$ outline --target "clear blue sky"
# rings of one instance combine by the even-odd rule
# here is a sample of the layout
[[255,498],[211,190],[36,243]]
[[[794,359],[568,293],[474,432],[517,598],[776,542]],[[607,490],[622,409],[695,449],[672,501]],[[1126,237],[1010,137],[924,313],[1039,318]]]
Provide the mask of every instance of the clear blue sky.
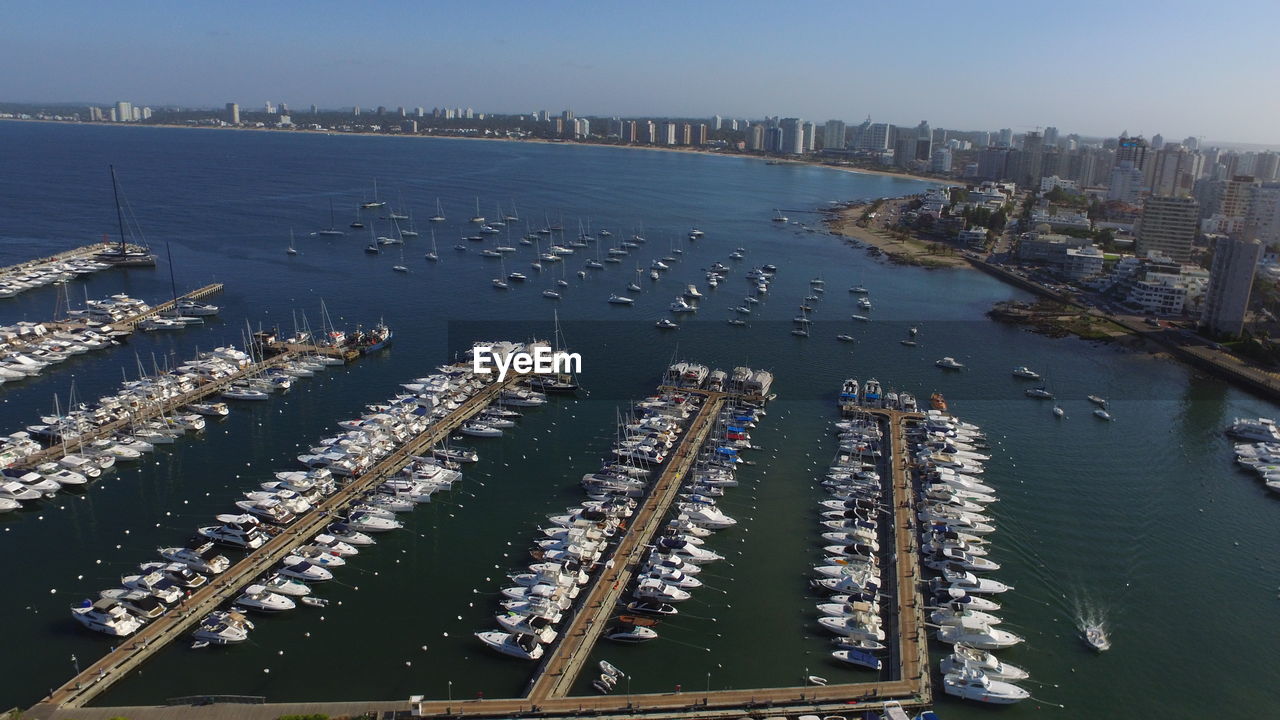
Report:
[[246,108],[283,100],[293,106],[471,106],[480,111],[518,112],[569,107],[586,114],[760,117],[766,115],[878,120],[964,129],[1058,127],[1063,131],[1099,135],[1163,133],[1169,140],[1195,135],[1214,140],[1280,144],[1280,62],[1275,59],[1280,2],[1003,2],[861,2],[598,0],[587,2],[473,0],[466,2],[275,1],[141,2],[130,0],[7,0],[0,32],[0,100],[166,103],[211,106],[234,100]]

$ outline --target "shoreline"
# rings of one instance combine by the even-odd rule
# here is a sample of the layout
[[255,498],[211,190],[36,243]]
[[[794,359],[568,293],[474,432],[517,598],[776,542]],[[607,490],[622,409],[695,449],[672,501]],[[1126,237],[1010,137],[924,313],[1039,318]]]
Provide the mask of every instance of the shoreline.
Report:
[[779,165],[805,165],[838,171],[897,178],[912,181],[945,184],[943,179],[887,170],[834,165],[815,160],[795,159],[727,151],[706,150],[685,146],[656,146],[636,144],[616,144],[533,138],[487,137],[458,135],[387,133],[351,133],[300,128],[292,129],[174,124],[119,123],[37,119],[33,118],[0,118],[0,122],[9,122],[120,128],[165,128],[170,129],[280,133],[351,137],[406,138],[481,141],[537,144],[559,146],[611,148],[630,150],[681,153],[762,161]]
[[961,254],[937,255],[929,251],[929,243],[915,238],[904,240],[887,235],[884,231],[861,225],[861,216],[873,207],[873,202],[858,202],[843,205],[825,212],[823,222],[832,234],[845,239],[846,244],[856,247],[866,246],[873,256],[883,254],[892,263],[934,269],[973,269],[972,265]]

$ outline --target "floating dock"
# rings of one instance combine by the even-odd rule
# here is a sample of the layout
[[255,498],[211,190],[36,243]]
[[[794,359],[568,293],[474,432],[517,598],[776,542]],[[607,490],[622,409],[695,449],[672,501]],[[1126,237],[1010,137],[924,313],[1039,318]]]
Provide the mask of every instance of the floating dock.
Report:
[[[489,385],[425,431],[412,439],[318,505],[260,548],[251,552],[222,574],[211,577],[209,582],[167,613],[149,623],[113,651],[94,662],[31,710],[31,717],[48,717],[53,709],[76,709],[74,715],[81,716],[85,704],[137,668],[171,641],[181,638],[209,613],[236,596],[255,579],[265,573],[297,547],[303,545],[336,519],[336,515],[357,499],[409,463],[412,457],[447,438],[452,431],[493,402],[502,390],[525,376],[514,374],[504,381]],[[238,704],[227,717],[240,717]],[[170,716],[187,712],[169,709]]]

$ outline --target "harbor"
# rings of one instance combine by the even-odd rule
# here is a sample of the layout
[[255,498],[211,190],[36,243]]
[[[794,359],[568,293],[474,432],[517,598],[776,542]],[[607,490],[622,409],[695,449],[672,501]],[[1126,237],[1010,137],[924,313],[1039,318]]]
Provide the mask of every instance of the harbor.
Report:
[[[416,512],[410,527],[323,591],[341,609],[257,623],[252,643],[194,651],[175,641],[80,708],[56,711],[61,717],[270,716],[299,712],[412,711],[418,694],[427,713],[511,715],[531,705],[523,692],[536,665],[493,654],[472,636],[492,625],[499,589],[549,515],[583,499],[578,483],[617,436],[617,409],[651,394],[673,351],[724,367],[743,362],[777,372],[780,396],[751,438],[762,447],[718,506],[741,523],[708,542],[733,565],[708,566],[704,583],[648,644],[594,643],[568,696],[538,702],[540,711],[574,715],[578,708],[631,717],[622,680],[608,696],[590,690],[597,657],[627,671],[634,704],[691,715],[856,714],[844,699],[886,683],[909,706],[912,689],[891,678],[904,665],[891,648],[882,655],[885,676],[832,662],[830,636],[816,621],[809,583],[815,555],[814,501],[828,498],[813,484],[831,459],[831,390],[850,374],[887,379],[922,398],[943,392],[956,416],[983,427],[991,447],[982,482],[997,490],[999,580],[1016,586],[999,615],[1026,642],[995,655],[1032,673],[1031,697],[1003,712],[1024,719],[1064,704],[1074,713],[1214,711],[1207,686],[1258,676],[1257,644],[1275,634],[1255,621],[1275,598],[1248,568],[1272,549],[1269,489],[1234,469],[1232,446],[1220,433],[1233,417],[1276,417],[1270,403],[1147,354],[1035,336],[983,318],[992,303],[1024,295],[984,274],[889,267],[848,251],[830,238],[771,222],[772,208],[816,207],[832,198],[906,195],[897,181],[808,168],[594,148],[520,147],[546,182],[517,185],[497,169],[511,152],[497,143],[363,140],[376,171],[361,165],[286,176],[282,135],[138,130],[165,151],[165,163],[146,155],[130,173],[154,178],[163,191],[135,186],[139,208],[199,208],[201,212],[141,214],[196,286],[224,278],[222,321],[195,332],[134,334],[127,352],[164,367],[236,340],[243,317],[288,327],[292,308],[343,296],[344,324],[384,317],[398,332],[391,350],[314,379],[318,391],[278,395],[273,402],[233,404],[232,415],[83,494],[63,493],[0,519],[8,575],[24,579],[0,606],[14,624],[11,641],[33,649],[4,665],[3,704],[30,706],[73,674],[73,653],[83,666],[115,642],[77,627],[66,609],[83,592],[114,586],[157,546],[170,545],[240,496],[247,478],[314,445],[333,419],[359,415],[372,387],[395,387],[478,338],[546,336],[553,305],[584,364],[585,400],[526,414],[519,433],[485,441],[460,491]],[[537,272],[515,226],[505,267],[530,276],[504,290],[492,285],[499,263],[452,247],[478,196],[485,215],[516,198],[522,220],[602,227],[619,236],[642,221],[648,240],[618,267],[586,268],[583,250]],[[376,173],[383,196],[413,211],[423,237],[403,241],[405,273],[393,272],[399,248],[366,257],[362,233],[326,239],[305,232],[326,225],[331,198],[343,230]],[[8,431],[37,421],[69,384],[48,370],[44,377],[5,386]],[[1207,634],[1176,592],[1176,582],[1214,585],[1238,599],[1243,610]],[[87,282],[90,296],[168,297],[164,272],[95,273]],[[989,710],[945,693],[938,665],[950,648],[932,645],[927,698],[943,720],[973,720]],[[91,176],[49,197],[71,209],[84,188],[99,189],[100,151],[69,140],[65,160],[39,158],[59,169],[93,164]],[[28,213],[29,194],[9,181],[18,223],[54,237],[84,236],[82,219]],[[120,384],[120,362],[81,361],[74,369],[77,397],[103,397]],[[808,279],[823,274],[829,284],[807,337],[788,335]],[[1099,657],[1080,639],[1076,605],[1105,614],[1114,647]],[[5,322],[48,317],[56,287],[12,297]],[[1064,416],[1022,394],[1028,385],[1008,373],[1015,363],[1043,372]],[[743,272],[767,261],[779,266],[767,294],[743,306]],[[704,295],[672,331],[653,327],[691,283]],[[258,698],[259,705],[165,706],[165,700],[207,695]],[[1168,696],[1148,694],[1150,656],[1167,657]],[[436,225],[439,261],[424,259],[437,194],[451,223]],[[1176,637],[1206,649],[1212,662],[1196,662],[1171,650]],[[1248,683],[1243,703],[1262,706],[1275,695],[1264,683]],[[203,169],[198,187],[163,168],[172,161]],[[564,190],[578,181],[611,203],[605,210]],[[661,213],[627,198],[644,186],[663,199]],[[1088,394],[1108,398],[1114,423],[1094,419]],[[865,313],[843,285],[870,289],[876,309]],[[1162,549],[1182,541],[1194,562],[1177,564]],[[881,574],[890,587],[898,576],[882,543]],[[291,143],[355,143],[354,138],[287,137]],[[634,271],[670,254],[657,280]],[[624,178],[590,167],[592,157],[627,169]],[[716,261],[731,268],[711,291],[706,277]],[[733,307],[749,307],[748,325],[726,325]],[[898,600],[882,599],[887,636]],[[965,369],[943,372],[933,361],[952,356]],[[286,255],[289,226],[298,227],[297,255]],[[900,345],[907,327],[919,326],[917,347]],[[706,174],[701,184],[688,181],[682,162]],[[1133,497],[1152,522],[1133,522]],[[634,299],[630,307],[605,302],[612,293]],[[802,684],[806,674],[826,677],[827,687]],[[733,184],[734,173],[750,173],[751,187]],[[1127,452],[1110,452],[1119,432]],[[706,237],[686,240],[695,224]]]

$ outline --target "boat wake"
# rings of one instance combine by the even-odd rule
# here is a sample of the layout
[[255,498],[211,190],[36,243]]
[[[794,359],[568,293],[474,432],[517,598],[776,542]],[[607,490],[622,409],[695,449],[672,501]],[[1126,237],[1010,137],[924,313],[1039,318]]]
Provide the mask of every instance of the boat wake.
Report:
[[1110,631],[1107,609],[1085,596],[1077,595],[1072,599],[1073,611],[1073,620],[1084,642],[1100,652],[1110,648]]

